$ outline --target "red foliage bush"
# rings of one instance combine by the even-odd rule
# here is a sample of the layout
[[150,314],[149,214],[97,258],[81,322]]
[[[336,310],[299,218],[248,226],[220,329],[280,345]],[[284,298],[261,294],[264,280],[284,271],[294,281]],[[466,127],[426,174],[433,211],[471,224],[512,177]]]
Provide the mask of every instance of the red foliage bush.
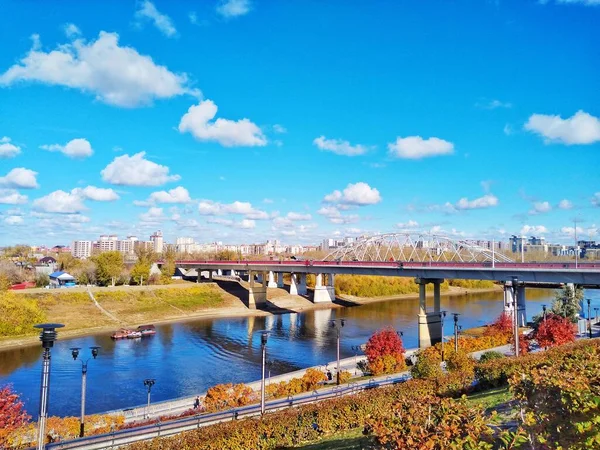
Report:
[[369,339],[366,345],[365,352],[368,362],[370,371],[375,375],[398,372],[404,369],[406,365],[404,356],[405,350],[401,339],[397,332],[392,328],[388,327],[374,333]]
[[2,448],[7,438],[12,431],[20,427],[29,421],[30,417],[23,408],[23,403],[19,400],[19,395],[14,392],[9,385],[0,388],[0,448]]
[[540,347],[552,347],[565,344],[570,342],[574,342],[576,338],[575,334],[575,330],[573,325],[568,318],[553,314],[549,314],[545,321],[541,321],[532,336],[538,343]]
[[484,335],[489,336],[498,334],[505,335],[511,335],[513,332],[514,324],[511,316],[504,311],[493,323],[489,325],[485,331]]

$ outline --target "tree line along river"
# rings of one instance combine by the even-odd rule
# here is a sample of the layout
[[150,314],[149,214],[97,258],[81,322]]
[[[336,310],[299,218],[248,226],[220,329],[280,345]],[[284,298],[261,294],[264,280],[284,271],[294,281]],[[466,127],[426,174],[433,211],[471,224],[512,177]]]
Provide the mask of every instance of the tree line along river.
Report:
[[[336,359],[336,334],[329,321],[336,318],[346,319],[341,336],[341,358],[357,354],[351,347],[364,344],[376,330],[388,326],[404,333],[405,348],[416,348],[418,299],[403,299],[370,303],[365,305],[332,309],[325,309],[263,317],[200,319],[157,326],[157,335],[143,339],[114,341],[106,334],[66,339],[59,338],[52,352],[51,389],[49,407],[50,415],[77,416],[80,410],[81,362],[72,360],[70,347],[81,347],[84,359],[91,356],[88,346],[102,346],[98,358],[89,362],[88,371],[86,413],[90,414],[140,405],[146,401],[145,377],[157,379],[152,391],[152,401],[159,401],[199,394],[215,384],[250,382],[261,378],[260,330],[272,330],[266,351],[272,375],[324,364]],[[35,420],[38,410],[42,352],[41,345],[0,351],[0,385],[10,383],[21,396],[27,410]],[[466,328],[483,325],[495,319],[502,312],[502,291],[442,298],[442,309],[452,313],[459,313],[459,324]],[[527,314],[529,319],[540,312],[543,304],[551,305],[554,291],[529,289],[527,293]],[[600,307],[600,291],[586,291],[586,298],[592,298],[592,307]],[[452,315],[445,319],[444,334],[449,337],[453,332]]]

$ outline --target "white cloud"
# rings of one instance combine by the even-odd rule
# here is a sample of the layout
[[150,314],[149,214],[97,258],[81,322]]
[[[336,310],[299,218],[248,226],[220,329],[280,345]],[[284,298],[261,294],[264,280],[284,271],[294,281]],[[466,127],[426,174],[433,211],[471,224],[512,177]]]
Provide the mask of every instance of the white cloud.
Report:
[[216,8],[217,13],[224,17],[228,18],[242,16],[246,14],[250,11],[251,7],[250,0],[221,0]]
[[155,207],[150,207],[147,212],[140,214],[139,217],[141,222],[150,224],[159,223],[165,220],[166,218],[163,213],[163,208]]
[[27,203],[28,197],[25,195],[20,194],[17,190],[13,189],[0,189],[0,204],[9,204],[14,205],[19,204],[23,204]]
[[513,134],[514,132],[513,128],[510,124],[506,123],[503,129],[504,134],[508,136]]
[[600,208],[600,192],[596,192],[593,196],[591,200],[592,205],[595,206],[599,206]]
[[164,184],[171,181],[179,181],[180,175],[169,175],[169,168],[150,161],[145,158],[145,152],[140,152],[131,156],[127,154],[117,157],[101,171],[102,179],[109,183],[117,185],[142,186],[156,186]]
[[590,144],[600,141],[600,120],[597,118],[581,110],[580,110],[570,118],[564,119],[557,115],[552,115],[534,114],[530,116],[527,122],[524,126],[525,130],[535,133],[544,137],[546,144],[551,143],[562,143],[567,145],[582,144]]
[[70,141],[65,145],[54,144],[50,145],[43,145],[39,148],[50,151],[57,151],[61,152],[67,156],[73,158],[85,158],[90,156],[93,154],[93,150],[89,141],[83,138],[78,138]]
[[552,207],[549,202],[545,201],[541,202],[534,202],[533,207],[529,212],[529,214],[538,214],[545,213],[551,211]]
[[487,194],[481,197],[471,200],[466,199],[468,198],[462,198],[454,205],[456,209],[461,210],[481,209],[485,208],[494,207],[498,205],[498,198],[492,194]]
[[230,219],[226,219],[218,217],[212,217],[207,219],[207,223],[222,225],[227,226],[232,226],[234,222],[234,221]]
[[63,29],[65,34],[68,38],[72,38],[81,35],[81,31],[80,30],[75,24],[71,23],[68,23],[64,25]]
[[289,212],[286,216],[289,220],[296,221],[307,221],[312,220],[312,215],[307,213],[305,214],[293,212]]
[[14,188],[31,189],[38,188],[37,179],[36,181],[37,172],[24,168],[15,168],[10,171],[6,176],[0,178],[0,187]]
[[154,99],[163,99],[185,94],[199,95],[198,91],[189,88],[187,75],[170,72],[166,67],[155,64],[151,57],[139,54],[134,48],[118,46],[118,34],[101,31],[96,41],[87,42],[82,39],[77,39],[71,43],[59,45],[56,49],[47,53],[41,50],[38,40],[34,38],[34,44],[30,51],[16,64],[0,75],[0,86],[8,86],[18,82],[38,82],[51,85],[65,86],[94,94],[98,100],[111,105],[123,107],[133,107],[151,104]]
[[499,108],[510,108],[513,106],[512,103],[508,102],[503,102],[499,100],[495,99],[485,102],[478,102],[475,106],[482,109],[489,109],[491,110]]
[[557,208],[565,210],[572,209],[573,205],[572,202],[566,199],[564,199],[560,201]]
[[156,28],[163,34],[168,37],[173,37],[177,35],[177,31],[173,24],[171,18],[167,15],[160,13],[152,2],[145,0],[139,3],[139,8],[136,12],[136,16],[138,19],[151,21]]
[[520,229],[520,234],[543,234],[548,233],[548,231],[546,227],[542,225],[525,225]]
[[203,100],[198,105],[194,105],[189,108],[187,113],[182,116],[179,126],[180,133],[190,132],[197,140],[205,142],[214,141],[226,147],[243,146],[266,146],[267,140],[262,131],[258,126],[246,118],[236,121],[219,118],[213,121],[218,111],[217,105],[212,100]]
[[340,217],[341,215],[340,211],[334,206],[325,206],[320,208],[317,212],[317,214],[330,218]]
[[20,147],[10,143],[11,139],[5,136],[0,139],[0,158],[9,158],[14,157],[20,153],[21,151]]
[[215,216],[231,214],[238,215],[244,215],[246,219],[253,221],[256,220],[266,220],[270,218],[269,214],[264,211],[254,208],[251,203],[245,202],[235,201],[229,204],[225,204],[208,200],[201,200],[198,205],[198,210],[200,215],[204,215]]
[[424,139],[420,136],[410,136],[406,138],[398,137],[395,143],[388,143],[389,155],[397,158],[414,159],[419,159],[432,156],[453,154],[454,150],[454,144],[445,140],[434,137]]
[[367,183],[361,182],[354,184],[350,184],[341,192],[338,190],[333,191],[332,193],[325,196],[323,201],[329,203],[336,203],[359,206],[370,205],[378,203],[382,201],[379,191],[375,188],[371,188]]
[[190,203],[192,200],[187,189],[181,186],[175,188],[168,191],[161,191],[153,192],[148,198],[147,202],[151,204],[160,203]]
[[234,224],[237,228],[246,229],[251,229],[255,228],[256,224],[254,220],[247,219],[243,219],[243,220]]
[[574,236],[576,230],[578,235],[581,235],[584,231],[585,230],[581,227],[577,226],[576,228],[574,227],[562,227],[560,230],[561,233],[568,236]]
[[409,220],[408,222],[402,223],[397,223],[396,226],[397,228],[402,229],[413,229],[419,226],[419,223],[413,220]]
[[329,222],[336,224],[340,224],[355,223],[360,219],[358,215],[342,215],[338,208],[334,206],[325,206],[320,208],[316,213],[328,218]]
[[359,221],[359,216],[355,214],[354,214],[349,215],[329,218],[329,222],[336,224],[346,224],[355,223]]
[[335,139],[328,139],[323,136],[314,139],[312,143],[320,149],[320,150],[329,151],[339,155],[351,156],[355,156],[364,154],[368,151],[368,147],[361,145],[352,145],[347,141]]
[[61,190],[57,190],[47,195],[33,201],[33,209],[44,212],[67,214],[78,213],[87,209],[83,203],[84,197],[74,190],[69,193]]
[[108,188],[100,188],[93,186],[88,186],[82,189],[78,188],[72,190],[72,193],[79,195],[86,199],[102,202],[114,201],[120,198],[118,194],[112,189]]
[[266,198],[264,200],[263,198],[263,203],[268,204],[272,204],[274,201],[272,199]]
[[273,126],[273,131],[278,134],[282,134],[287,133],[287,129],[281,125],[280,124],[276,124],[274,125]]
[[196,12],[192,11],[188,13],[189,22],[195,25],[198,25],[199,22],[198,19]]
[[23,223],[23,219],[21,216],[17,216],[11,215],[4,219],[4,222],[9,225],[18,225]]
[[[586,6],[599,6],[600,4],[600,0],[555,0],[556,3],[561,4],[580,4]],[[548,0],[542,0],[544,1],[540,1],[540,3],[547,3]]]
[[268,213],[264,211],[256,210],[254,210],[246,215],[247,220],[248,219],[259,220],[266,220],[270,219],[270,217]]

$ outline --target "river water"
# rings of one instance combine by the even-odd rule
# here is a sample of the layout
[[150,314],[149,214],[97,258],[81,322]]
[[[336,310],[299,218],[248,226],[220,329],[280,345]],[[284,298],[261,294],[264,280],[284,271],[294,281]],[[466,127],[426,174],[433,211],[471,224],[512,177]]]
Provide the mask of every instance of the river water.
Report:
[[[83,347],[82,355],[89,355],[88,346],[98,345],[102,347],[98,359],[89,361],[86,410],[88,414],[140,405],[146,401],[145,377],[157,379],[152,391],[152,401],[158,401],[197,394],[216,384],[230,382],[248,382],[260,379],[261,371],[260,330],[272,330],[267,349],[272,375],[320,365],[336,359],[336,333],[328,321],[338,318],[346,318],[341,337],[341,358],[355,355],[352,347],[365,343],[374,331],[387,326],[403,331],[405,348],[417,347],[417,327],[418,299],[404,299],[373,303],[367,305],[285,314],[267,317],[204,319],[157,326],[157,335],[143,339],[113,341],[107,334],[69,339],[59,339],[52,352],[51,389],[49,407],[49,415],[80,415],[81,363],[72,359],[69,347]],[[22,397],[26,410],[36,419],[38,410],[42,346],[36,346],[0,352],[0,386],[9,382]],[[459,324],[466,328],[486,324],[499,315],[502,309],[502,292],[495,292],[442,298],[442,308],[450,313],[459,313]],[[543,304],[552,304],[553,290],[527,290],[527,314],[529,319],[540,312]],[[600,307],[600,291],[586,291],[586,297],[592,298],[592,307]],[[446,318],[444,330],[446,337],[453,333],[452,315]]]

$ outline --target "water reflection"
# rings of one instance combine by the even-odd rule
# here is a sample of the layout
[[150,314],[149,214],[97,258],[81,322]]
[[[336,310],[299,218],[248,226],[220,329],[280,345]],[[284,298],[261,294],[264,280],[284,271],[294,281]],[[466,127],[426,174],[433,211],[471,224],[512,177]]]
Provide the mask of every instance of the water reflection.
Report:
[[[336,331],[330,325],[330,319],[343,318],[347,320],[341,334],[341,357],[355,356],[352,346],[363,344],[375,330],[388,326],[404,332],[405,347],[409,348],[417,346],[417,327],[418,301],[403,299],[347,308],[319,310],[265,317],[206,319],[157,326],[157,335],[139,340],[112,341],[106,334],[58,341],[53,351],[52,361],[50,415],[78,415],[81,372],[80,362],[71,359],[69,348],[75,346],[85,349],[94,345],[102,346],[98,359],[90,361],[88,373],[88,412],[93,413],[142,404],[145,400],[144,378],[156,378],[156,384],[153,388],[153,399],[158,401],[183,396],[191,396],[215,384],[226,382],[246,382],[259,379],[261,372],[261,355],[259,330],[271,330],[268,346],[268,360],[274,360],[270,374],[277,374],[334,361],[336,354]],[[35,346],[0,352],[0,384],[12,383],[16,391],[22,393],[27,410],[35,416],[38,407],[41,360],[41,346]],[[460,314],[460,324],[465,328],[482,325],[498,315],[502,309],[502,292],[442,298],[442,309]],[[528,317],[540,312],[542,303],[551,304],[553,291],[527,290]],[[600,306],[600,295],[595,291],[588,291],[586,297],[592,298],[595,307]],[[450,336],[452,325],[447,320],[445,334]]]

